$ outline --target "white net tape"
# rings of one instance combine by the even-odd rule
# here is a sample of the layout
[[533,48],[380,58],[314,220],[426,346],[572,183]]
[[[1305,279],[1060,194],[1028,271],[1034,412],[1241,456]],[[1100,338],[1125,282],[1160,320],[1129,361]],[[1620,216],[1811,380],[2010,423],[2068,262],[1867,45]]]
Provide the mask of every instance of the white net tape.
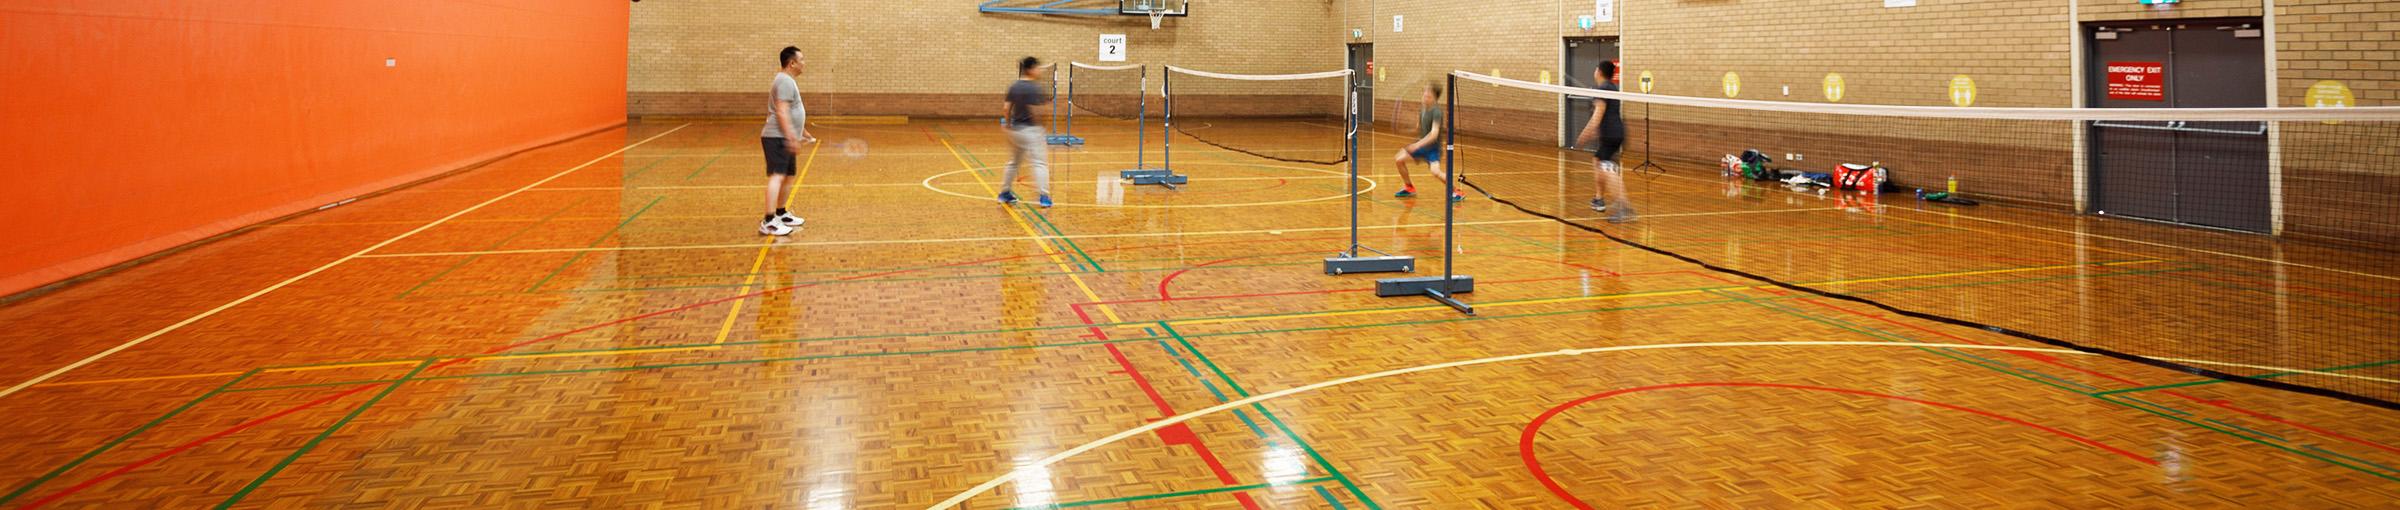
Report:
[[2387,121],[2400,120],[2400,107],[2296,108],[2056,108],[1859,105],[1726,99],[1660,95],[1560,86],[1496,77],[1465,71],[1452,71],[1458,78],[1497,85],[1579,97],[1621,100],[1653,104],[1784,112],[1895,117],[2004,120],[2136,121]]
[[1347,69],[1315,73],[1293,74],[1233,74],[1202,71],[1172,66],[1165,66],[1168,70],[1196,76],[1221,79],[1236,80],[1265,81],[1315,79],[1350,76],[1353,72]]
[[1131,64],[1111,66],[1106,66],[1087,64],[1079,62],[1071,62],[1070,65],[1076,68],[1103,71],[1113,71],[1134,70],[1143,67],[1143,64]]

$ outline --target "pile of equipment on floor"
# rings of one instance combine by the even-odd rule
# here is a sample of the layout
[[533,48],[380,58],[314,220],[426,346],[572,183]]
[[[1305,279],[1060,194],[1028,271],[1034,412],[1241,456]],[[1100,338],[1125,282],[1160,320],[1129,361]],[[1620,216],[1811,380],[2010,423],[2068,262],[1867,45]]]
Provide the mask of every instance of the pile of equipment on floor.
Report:
[[[1772,181],[1786,184],[1795,191],[1826,190],[1878,193],[1902,190],[1891,178],[1889,170],[1879,162],[1862,165],[1847,163],[1837,165],[1831,173],[1808,172],[1800,170],[1772,168],[1773,158],[1752,148],[1737,155],[1727,155],[1722,159],[1723,167],[1722,175],[1729,178],[1736,177],[1756,181]],[[1975,201],[1957,197],[1954,178],[1948,187],[1950,191],[1929,193],[1921,189],[1915,190],[1919,199],[1962,205],[1976,205]]]

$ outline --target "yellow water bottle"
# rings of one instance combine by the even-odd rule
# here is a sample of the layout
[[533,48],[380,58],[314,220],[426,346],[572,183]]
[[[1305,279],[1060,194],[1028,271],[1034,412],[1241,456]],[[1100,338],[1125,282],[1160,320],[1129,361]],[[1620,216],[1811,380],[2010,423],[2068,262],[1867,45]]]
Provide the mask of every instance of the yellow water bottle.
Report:
[[1954,195],[1958,193],[1958,182],[1955,174],[1948,177],[1945,190],[1947,194]]

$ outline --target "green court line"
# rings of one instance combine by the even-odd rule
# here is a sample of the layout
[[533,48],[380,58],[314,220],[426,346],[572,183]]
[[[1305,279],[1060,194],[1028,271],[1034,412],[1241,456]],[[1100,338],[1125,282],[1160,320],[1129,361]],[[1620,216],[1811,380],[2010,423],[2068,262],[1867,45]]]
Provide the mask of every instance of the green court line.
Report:
[[[625,182],[645,172],[663,162],[671,158],[660,157],[658,158],[652,158],[651,162],[627,174],[620,178],[620,185]],[[728,147],[722,151],[728,151],[732,148]]]
[[2128,395],[2117,397],[2126,400],[2157,408],[2180,415],[2187,416],[2191,416],[2190,412],[2152,402]]
[[2312,445],[2302,445],[2302,448],[2317,452],[2331,455],[2346,459],[2362,464],[2391,472],[2400,473],[2400,469],[2397,469],[2370,461],[2347,455],[2334,451],[2325,449]]
[[[1085,325],[1070,325],[923,333],[912,333],[757,341],[731,342],[724,344],[698,344],[627,348],[610,348],[550,351],[533,353],[491,354],[470,357],[502,357],[583,352],[633,352],[713,345],[757,345],[808,342],[823,342],[866,339],[879,339],[1005,333],[1052,330],[1076,330],[1094,327],[1113,327],[1143,324],[1164,324],[1158,321]],[[1734,300],[1709,301],[1644,305],[1593,309],[1568,310],[1505,315],[1493,315],[1373,324],[1278,329],[1185,335],[1176,334],[1177,341],[1188,343],[1188,338],[1200,338],[1222,336],[1273,334],[1278,333],[1388,327],[1483,320],[1494,320],[1578,314],[1603,313],[1634,310],[1696,306],[1741,302]],[[477,374],[476,376],[542,375],[556,373],[573,373],[639,370],[688,366],[723,365],[743,362],[718,362],[617,367],[589,370],[532,372],[497,374]],[[217,392],[227,392],[234,385],[262,370],[276,368],[294,368],[375,362],[352,360],[312,364],[272,366],[255,369],[219,388]],[[1200,356],[1204,364],[1208,364],[1238,392],[1246,392],[1203,355]],[[891,355],[882,353],[789,358],[794,360]],[[1371,508],[1379,508],[1352,484],[1349,489]],[[1304,449],[1323,466],[1330,468],[1330,464],[1319,454],[1303,444]],[[1269,420],[1275,420],[1277,427],[1297,440],[1297,435],[1270,414]],[[928,351],[924,353],[1002,350],[993,348]],[[1912,288],[1894,288],[1864,292],[1896,292],[1917,290]],[[147,428],[135,430],[120,438],[119,442],[142,432]],[[2010,281],[1980,282],[1983,286],[2014,283]],[[1149,337],[1132,339],[1114,340],[1107,342],[1157,340]],[[1382,310],[1412,308],[1412,305],[1369,309]],[[762,360],[744,360],[759,363],[782,361],[786,359],[766,359]],[[382,361],[417,361],[423,358],[401,358]],[[361,381],[341,384],[370,384],[389,381]],[[1307,315],[1321,312],[1299,312],[1273,315]],[[53,477],[73,467],[72,463],[53,473]],[[2060,277],[2027,278],[2031,281],[2055,279]],[[1071,344],[1052,344],[1032,347],[1067,346]],[[2140,272],[2125,272],[2112,275],[2143,274]],[[1930,287],[1951,287],[1959,284],[1950,284]],[[31,485],[20,489],[20,493],[30,489]],[[169,415],[156,420],[162,423]],[[447,378],[464,378],[470,376],[453,376]],[[1780,300],[1789,298],[1769,298],[1768,300]],[[1261,412],[1265,411],[1263,406],[1257,406]],[[99,455],[97,451],[86,457]],[[0,498],[0,502],[5,502],[8,498]],[[155,422],[146,426],[155,426]]]
[[5,495],[0,495],[0,506],[26,495],[36,488],[50,481],[137,436],[195,407],[202,402],[224,393],[248,378],[261,372],[262,369],[253,369],[238,375],[219,386],[171,410],[160,416],[106,442],[59,467],[32,480]]
[[438,358],[427,358],[400,379],[391,383],[370,399],[356,407],[343,417],[300,446],[293,452],[276,463],[266,471],[215,507],[220,510],[232,507],[306,454],[312,451],[328,438],[420,373],[437,362]]
[[[608,239],[665,198],[665,194],[655,198],[634,213],[628,216],[618,224],[587,245],[586,248],[594,247]],[[573,256],[524,292],[537,292],[541,287],[585,256],[586,252],[578,252]]]
[[[1041,224],[1048,226],[1050,231],[1059,237],[1052,241],[1053,245],[1061,243],[1081,257],[1091,270],[1102,273],[1108,272],[1099,263],[1085,252],[1070,238],[1042,213],[1034,208],[1029,207],[1024,209]],[[954,143],[953,147],[978,168],[971,170],[984,175],[991,174],[985,168],[992,166],[984,162],[962,143]],[[942,136],[955,142],[955,138],[945,130],[937,126],[936,130],[941,132]]]
[[[2286,371],[2249,376],[2258,379],[2271,379],[2303,375],[2314,375],[2308,372],[2333,372],[2400,364],[2400,359],[2395,359],[2308,370],[2307,372]],[[2100,395],[2143,392],[2223,383],[2228,381],[2216,379],[2206,379],[2170,384],[2104,391],[2093,394]]]
[[[445,359],[466,358],[471,359],[599,352],[634,352],[714,346],[764,345],[839,341],[1035,332],[1053,330],[1077,330],[1095,327],[1130,327],[1154,324],[1159,321],[1130,321],[1111,323],[1079,324],[1010,328],[761,340],[715,343],[671,344],[652,346],[561,350],[445,356]],[[1733,300],[1716,300],[1695,302],[1498,315],[1486,315],[1376,324],[1287,328],[1185,335],[1190,338],[1275,333],[1320,331],[1383,326],[1414,325],[1511,318],[1520,318],[1727,303]],[[1986,285],[2001,285],[2079,277],[2061,276],[1869,290],[1854,293],[1866,294]],[[267,366],[263,369],[284,369],[367,363],[415,361],[420,357],[332,361],[317,363]],[[1177,319],[1167,321],[1239,319],[1270,319],[1275,317],[1322,314],[1328,310]],[[1643,293],[1742,289],[1750,286],[1717,286],[1597,295],[1588,297],[1604,297]],[[1398,310],[1427,307],[1422,305],[1391,306],[1329,311],[1337,313]],[[1552,296],[1523,299],[1483,302],[1488,305],[1547,300],[1578,296]],[[2095,277],[2148,274],[2152,271],[2126,271],[2091,275]],[[1805,296],[1790,296],[1777,298],[1748,298],[1753,301],[1774,301]],[[1901,275],[1907,277],[1927,275]]]
[[1345,506],[1330,492],[1321,485],[1316,486],[1312,486],[1312,489],[1330,505],[1336,510],[1347,510]]
[[2250,433],[2255,435],[2280,441],[2289,441],[2289,439],[2277,435],[2254,429],[2242,426],[2229,422],[2212,418],[2207,418],[2203,420],[2213,423]]
[[[540,370],[517,372],[500,372],[437,376],[414,377],[406,380],[423,381],[610,372],[646,370],[708,366],[722,366],[836,359],[923,355],[1041,349],[1124,343],[1157,339],[1146,337],[1060,343],[899,351],[885,351],[803,356],[667,363],[574,369]],[[244,388],[235,392],[248,392],[331,386],[397,383],[403,380],[377,379]],[[462,357],[446,359],[474,359],[480,357]],[[509,355],[491,355],[482,357],[505,357]],[[707,345],[730,345],[726,344],[702,344]]]
[[[593,196],[587,195],[576,200],[568,205],[533,222],[488,246],[485,250],[496,250],[507,243],[560,215],[591,200]],[[431,276],[397,295],[394,299],[405,299],[415,292],[482,257],[483,256],[479,254],[463,258],[455,264]]]
[[1012,507],[1018,509],[1056,509],[1176,498],[1201,495],[1246,491],[1324,482],[1333,480],[1327,477],[1320,477],[1293,481],[1256,484],[1174,492],[1063,503],[1029,507]]
[[2272,442],[2176,416],[2117,400],[2121,396],[2113,395],[2099,395],[2094,398],[2200,428],[2224,434],[2346,468],[2390,481],[2400,482],[2400,478],[2371,470],[2358,466]]
[[[1381,508],[1370,498],[1348,477],[1337,468],[1312,445],[1307,442],[1277,416],[1266,408],[1262,402],[1251,406],[1298,446],[1337,481],[1370,509]],[[1223,382],[1244,398],[1249,398],[1250,394],[1184,336],[1167,322],[1162,321],[1157,323],[1162,330],[1166,332],[1210,369]]]
[[[2378,308],[2359,303],[2348,302],[2306,294],[2294,293],[2286,293],[2282,295],[2321,305],[2378,315],[2391,316],[2400,316],[2400,311]],[[2187,283],[2274,296],[2278,295],[2270,290],[2195,278],[2177,278]]]
[[727,146],[697,168],[691,173],[686,176],[683,180],[688,181],[694,178],[718,161],[724,155],[728,153],[732,150],[733,146]]
[[[2347,468],[2363,472],[2383,478],[2396,481],[2400,479],[2360,468],[2360,467],[2304,452],[2249,436],[2204,424],[2160,411],[2162,410],[2188,416],[2190,413],[2166,406],[2137,399],[2130,396],[2120,396],[2085,393],[2081,393],[2106,401],[2213,431],[2230,435]],[[2039,383],[2072,391],[2074,390],[2005,370],[2001,372]],[[2138,405],[2124,401],[2116,400],[2119,398],[2130,400],[2144,405]]]

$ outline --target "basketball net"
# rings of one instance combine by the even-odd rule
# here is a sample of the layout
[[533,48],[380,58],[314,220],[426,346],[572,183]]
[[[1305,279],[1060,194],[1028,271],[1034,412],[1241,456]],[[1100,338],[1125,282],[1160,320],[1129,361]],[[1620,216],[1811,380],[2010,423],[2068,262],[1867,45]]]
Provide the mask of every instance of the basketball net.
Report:
[[1147,11],[1150,23],[1150,28],[1154,30],[1160,29],[1166,14],[1165,9],[1153,8]]

